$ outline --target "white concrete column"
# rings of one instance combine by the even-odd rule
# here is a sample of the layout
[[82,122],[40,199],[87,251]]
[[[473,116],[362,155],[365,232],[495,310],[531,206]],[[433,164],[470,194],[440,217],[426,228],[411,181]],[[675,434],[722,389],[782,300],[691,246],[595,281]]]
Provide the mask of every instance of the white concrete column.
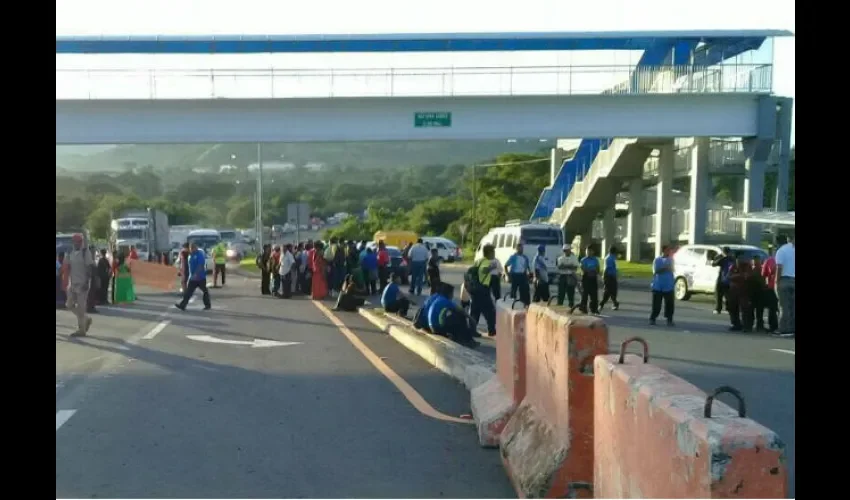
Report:
[[[551,148],[550,155],[550,187],[554,186],[557,175],[563,163],[565,151],[557,147]],[[560,205],[560,199],[559,201],[559,207]]]
[[[764,189],[766,162],[773,141],[758,139],[745,139],[744,144],[744,150],[746,154],[745,163],[745,169],[743,210],[748,213],[764,211]],[[745,244],[759,245],[762,233],[762,226],[758,224],[742,224],[742,238]]]
[[615,210],[613,207],[604,211],[602,221],[602,238],[600,248],[600,256],[605,256],[610,248],[616,244],[615,239],[616,229]]
[[777,177],[775,202],[774,207],[776,211],[788,211],[788,195],[790,175],[791,130],[793,103],[793,99],[789,98],[780,98],[778,103],[780,107],[777,118],[777,138],[781,141],[780,145],[779,160],[777,171]]
[[690,190],[688,220],[689,233],[688,244],[700,244],[705,243],[707,219],[707,203],[711,187],[708,174],[710,141],[708,137],[697,137],[694,141],[690,154]]
[[657,191],[656,196],[656,216],[655,255],[660,255],[662,246],[669,244],[671,237],[672,215],[672,188],[674,165],[674,154],[673,143],[663,145],[660,148]]
[[627,237],[626,260],[629,262],[636,262],[640,260],[640,246],[644,237],[643,224],[644,192],[642,178],[637,178],[630,181],[629,192],[629,211],[627,217]]

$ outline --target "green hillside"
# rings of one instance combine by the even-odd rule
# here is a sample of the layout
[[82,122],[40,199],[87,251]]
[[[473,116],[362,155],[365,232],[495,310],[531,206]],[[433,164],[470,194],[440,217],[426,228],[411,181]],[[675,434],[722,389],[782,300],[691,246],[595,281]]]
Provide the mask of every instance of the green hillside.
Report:
[[[536,153],[551,146],[552,142],[522,141],[508,144],[504,141],[455,141],[421,142],[298,143],[265,144],[263,153],[264,161],[283,161],[302,165],[313,162],[329,165],[348,166],[360,168],[379,168],[405,165],[409,166],[469,164],[493,158],[507,150],[519,153]],[[157,169],[181,166],[204,166],[215,167],[225,164],[247,165],[257,161],[257,148],[255,144],[199,144],[193,145],[131,145],[111,147],[107,149],[82,151],[70,146],[57,146],[56,166],[69,171],[118,171],[130,164],[141,166],[150,165]]]

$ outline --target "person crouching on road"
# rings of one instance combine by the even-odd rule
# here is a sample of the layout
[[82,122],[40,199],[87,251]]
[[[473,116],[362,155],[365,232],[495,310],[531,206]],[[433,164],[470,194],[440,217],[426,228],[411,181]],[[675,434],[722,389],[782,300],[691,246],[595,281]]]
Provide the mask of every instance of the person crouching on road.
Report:
[[383,291],[381,299],[382,306],[387,313],[397,313],[399,317],[406,318],[412,301],[403,293],[400,287],[401,279],[395,273],[391,273],[389,282]]
[[197,244],[192,243],[190,247],[189,268],[189,277],[186,290],[184,293],[182,301],[174,306],[185,312],[187,304],[197,288],[203,292],[204,311],[211,309],[211,301],[206,282],[206,257],[204,251],[198,248]]
[[652,305],[650,319],[650,325],[655,325],[657,318],[661,312],[662,300],[664,304],[664,315],[667,321],[667,326],[673,326],[675,273],[674,264],[671,255],[671,248],[666,245],[663,246],[661,255],[655,258],[652,269],[653,275],[651,287],[652,293]]
[[600,311],[602,310],[609,299],[613,302],[613,310],[619,310],[618,293],[618,276],[616,260],[616,248],[612,246],[605,260],[605,264],[603,276],[604,293],[599,306]]
[[557,304],[562,307],[566,296],[568,306],[571,310],[575,305],[575,291],[577,284],[577,277],[576,273],[580,264],[578,259],[572,252],[571,245],[563,245],[563,255],[559,256],[556,261],[558,276]]
[[[427,316],[429,329],[432,333],[445,336],[458,344],[471,348],[476,348],[481,344],[472,338],[477,332],[476,323],[473,318],[467,315],[463,309],[452,301],[453,289],[451,285],[443,283],[440,292],[435,296],[427,311]],[[485,290],[488,294],[489,299],[489,291]]]
[[537,249],[538,252],[534,259],[534,284],[535,288],[533,302],[548,302],[550,295],[550,288],[548,272],[548,263],[545,254],[545,245],[539,245]]
[[77,319],[78,329],[70,336],[75,337],[86,336],[93,320],[87,315],[87,301],[95,265],[91,251],[84,244],[82,234],[73,234],[72,239],[73,248],[65,260],[64,264],[68,278],[68,284],[66,288],[67,298],[67,308],[73,312]]

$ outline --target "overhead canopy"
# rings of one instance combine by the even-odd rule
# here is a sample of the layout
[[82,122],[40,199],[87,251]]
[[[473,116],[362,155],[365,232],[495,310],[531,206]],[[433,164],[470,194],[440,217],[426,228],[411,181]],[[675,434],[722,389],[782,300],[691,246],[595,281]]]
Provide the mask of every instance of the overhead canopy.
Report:
[[795,227],[795,212],[791,211],[792,212],[750,212],[739,216],[731,217],[730,220],[738,222],[782,226]]
[[318,35],[214,35],[192,36],[56,36],[56,54],[213,54],[364,52],[458,52],[513,51],[590,50],[646,50],[675,41],[714,44],[733,50],[737,47],[758,47],[765,38],[792,36],[791,32],[784,30],[702,30],[696,31],[584,32],[476,33],[344,34]]

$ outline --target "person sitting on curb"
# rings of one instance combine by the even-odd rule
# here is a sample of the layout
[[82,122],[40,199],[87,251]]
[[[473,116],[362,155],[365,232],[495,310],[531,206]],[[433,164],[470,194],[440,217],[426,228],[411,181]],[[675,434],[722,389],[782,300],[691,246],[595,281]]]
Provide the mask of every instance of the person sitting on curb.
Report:
[[381,298],[381,304],[386,313],[395,313],[406,320],[408,311],[412,302],[402,291],[400,287],[401,281],[400,277],[394,273],[390,274],[390,281],[383,291]]
[[431,331],[428,322],[428,312],[432,304],[440,297],[442,297],[441,292],[443,288],[442,284],[439,284],[436,288],[432,288],[432,294],[428,296],[423,304],[414,315],[413,324],[415,328],[421,329],[430,333]]
[[427,314],[429,328],[432,333],[444,336],[463,346],[473,349],[481,345],[472,337],[476,330],[476,324],[468,314],[458,305],[452,301],[454,287],[444,282],[434,301],[429,307]]
[[358,287],[353,276],[349,273],[346,277],[336,304],[334,310],[339,311],[356,312],[358,308],[364,305],[366,292],[364,289]]

